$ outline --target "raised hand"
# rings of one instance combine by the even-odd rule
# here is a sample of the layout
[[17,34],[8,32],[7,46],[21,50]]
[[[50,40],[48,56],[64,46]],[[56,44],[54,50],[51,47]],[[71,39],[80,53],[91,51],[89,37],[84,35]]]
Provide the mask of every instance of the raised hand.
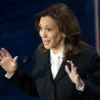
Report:
[[15,56],[13,59],[12,57],[8,51],[6,49],[2,48],[0,51],[0,64],[3,69],[8,73],[14,73],[17,67],[17,62],[18,56]]
[[77,69],[72,62],[73,61],[69,61],[69,62],[71,66],[71,70],[70,71],[67,65],[65,66],[65,70],[68,74],[71,80],[76,86],[77,88],[82,87],[84,87],[84,83],[83,80],[82,80],[77,72]]

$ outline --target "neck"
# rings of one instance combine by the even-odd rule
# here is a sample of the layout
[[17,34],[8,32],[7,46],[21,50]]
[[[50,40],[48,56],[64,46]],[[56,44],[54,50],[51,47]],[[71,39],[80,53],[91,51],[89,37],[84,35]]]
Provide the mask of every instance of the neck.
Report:
[[54,54],[58,54],[62,49],[64,46],[64,40],[62,39],[58,46],[54,48],[52,48],[52,50]]

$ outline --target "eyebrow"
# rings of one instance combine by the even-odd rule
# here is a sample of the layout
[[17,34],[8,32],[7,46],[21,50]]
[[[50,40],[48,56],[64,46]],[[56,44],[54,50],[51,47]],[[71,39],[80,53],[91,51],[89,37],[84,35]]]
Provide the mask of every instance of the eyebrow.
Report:
[[[44,25],[47,26],[53,26],[51,25]],[[41,26],[41,24],[38,25]]]

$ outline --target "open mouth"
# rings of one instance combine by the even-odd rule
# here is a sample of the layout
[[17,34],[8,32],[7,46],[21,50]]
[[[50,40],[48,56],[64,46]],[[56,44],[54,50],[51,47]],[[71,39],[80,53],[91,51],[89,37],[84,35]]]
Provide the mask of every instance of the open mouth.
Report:
[[43,41],[43,43],[44,45],[48,45],[50,42],[50,40],[46,41]]

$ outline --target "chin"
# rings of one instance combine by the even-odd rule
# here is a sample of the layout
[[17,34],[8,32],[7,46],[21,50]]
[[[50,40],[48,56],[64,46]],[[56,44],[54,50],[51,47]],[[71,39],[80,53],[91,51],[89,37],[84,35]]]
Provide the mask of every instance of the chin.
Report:
[[45,46],[45,45],[43,46],[47,49],[51,49],[53,47],[49,46]]

